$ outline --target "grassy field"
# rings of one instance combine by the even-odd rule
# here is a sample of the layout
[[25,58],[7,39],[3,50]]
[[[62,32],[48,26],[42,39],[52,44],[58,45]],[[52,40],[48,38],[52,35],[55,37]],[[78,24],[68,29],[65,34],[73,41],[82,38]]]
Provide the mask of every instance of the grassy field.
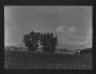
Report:
[[18,51],[10,51],[6,50],[5,53],[5,69],[92,69],[92,57],[91,53],[90,55],[75,55],[67,54],[63,54],[53,53],[55,54],[50,53],[46,53],[34,52]]

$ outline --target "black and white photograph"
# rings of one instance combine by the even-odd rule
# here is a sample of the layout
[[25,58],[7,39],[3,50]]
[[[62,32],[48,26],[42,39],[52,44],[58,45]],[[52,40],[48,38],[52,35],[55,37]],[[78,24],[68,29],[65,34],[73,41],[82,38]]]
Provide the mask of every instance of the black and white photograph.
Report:
[[65,69],[63,70],[70,69],[68,70],[73,69],[86,69],[91,70],[92,68],[92,46],[93,40],[92,42],[93,35],[92,16],[93,7],[91,6],[34,6],[22,5],[24,6],[14,5],[5,5],[4,8],[4,60],[4,69]]

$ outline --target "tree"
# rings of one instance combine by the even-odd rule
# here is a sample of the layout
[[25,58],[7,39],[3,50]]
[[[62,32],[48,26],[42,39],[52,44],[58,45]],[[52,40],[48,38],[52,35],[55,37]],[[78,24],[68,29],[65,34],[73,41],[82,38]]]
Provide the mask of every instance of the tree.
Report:
[[57,37],[57,36],[53,38],[52,39],[50,42],[50,52],[54,52],[56,49],[55,48],[57,45],[57,40],[58,42]]
[[[23,37],[23,42],[24,42],[26,47],[30,48],[31,42],[30,42],[28,34],[25,34]],[[29,48],[29,50],[30,50],[30,49]]]
[[26,47],[28,47],[28,50],[31,51],[36,51],[36,50],[38,47],[38,38],[37,33],[36,33],[33,31],[32,31],[28,34],[26,34],[22,37],[24,38],[23,41],[24,42]]
[[41,41],[41,45],[43,45],[42,50],[45,52],[53,52],[57,49],[54,48],[57,46],[57,40],[58,42],[57,37],[58,36],[54,37],[53,38],[53,33],[48,33],[47,31],[47,33],[42,35]]
[[43,45],[42,49],[44,52],[48,52],[47,45],[47,41],[49,40],[46,39],[47,37],[45,33],[43,34],[42,35],[42,36],[40,40],[41,42],[42,47]]

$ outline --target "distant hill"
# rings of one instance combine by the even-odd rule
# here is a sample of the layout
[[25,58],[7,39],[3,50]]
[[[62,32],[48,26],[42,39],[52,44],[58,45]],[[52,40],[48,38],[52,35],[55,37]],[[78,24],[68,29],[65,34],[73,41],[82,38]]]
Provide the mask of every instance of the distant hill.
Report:
[[26,51],[28,49],[24,47],[10,46],[5,46],[4,49],[7,50],[15,50]]
[[[77,49],[84,49],[84,45],[69,45],[62,43],[58,42],[57,49],[64,48],[72,50]],[[21,43],[20,43],[17,45],[14,46],[21,47],[25,47],[23,42]]]
[[78,49],[84,49],[84,45],[69,45],[62,43],[58,42],[57,48],[59,49],[60,48],[66,48],[71,50]]

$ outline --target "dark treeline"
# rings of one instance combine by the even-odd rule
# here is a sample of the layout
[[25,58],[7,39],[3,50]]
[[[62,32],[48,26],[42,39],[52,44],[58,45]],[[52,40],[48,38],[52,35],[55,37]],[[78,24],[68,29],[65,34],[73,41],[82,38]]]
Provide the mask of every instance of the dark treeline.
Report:
[[92,53],[92,48],[84,48],[86,49],[82,49],[80,52],[81,54]]
[[39,45],[39,42],[41,46],[42,44],[42,51],[47,52],[54,52],[56,50],[55,46],[56,48],[58,41],[57,43],[58,39],[57,41],[57,36],[55,37],[54,38],[53,33],[48,33],[50,32],[44,33],[43,33],[31,31],[29,34],[25,34],[23,37],[23,42],[24,42],[26,47],[28,47],[28,51],[36,51],[38,49]]

